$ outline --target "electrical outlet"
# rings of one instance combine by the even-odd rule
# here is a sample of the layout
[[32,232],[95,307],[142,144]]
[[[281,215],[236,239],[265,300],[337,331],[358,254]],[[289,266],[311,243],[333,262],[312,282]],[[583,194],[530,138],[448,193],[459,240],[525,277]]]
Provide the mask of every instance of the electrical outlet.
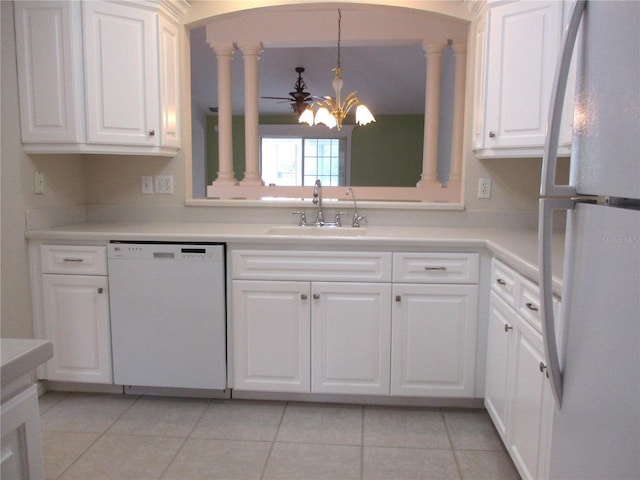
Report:
[[44,176],[42,172],[41,171],[37,171],[35,172],[34,173],[34,193],[37,195],[43,195],[44,193]]
[[147,176],[142,176],[141,179],[141,193],[144,194],[153,194],[154,192],[154,187],[153,176],[149,175]]
[[173,194],[173,175],[156,175],[155,178],[155,192],[159,194]]
[[478,185],[478,198],[483,199],[489,199],[491,196],[491,180],[490,176],[485,178],[479,178]]

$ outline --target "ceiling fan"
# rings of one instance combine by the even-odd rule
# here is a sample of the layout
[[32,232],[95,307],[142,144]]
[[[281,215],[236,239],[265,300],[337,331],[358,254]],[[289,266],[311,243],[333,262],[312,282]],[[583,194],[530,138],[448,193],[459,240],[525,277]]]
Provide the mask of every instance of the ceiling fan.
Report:
[[293,111],[296,115],[300,115],[315,98],[310,93],[305,91],[306,85],[302,77],[302,73],[306,70],[302,67],[296,67],[295,71],[299,74],[294,86],[295,91],[289,92],[290,97],[276,97],[266,96],[260,98],[289,101]]

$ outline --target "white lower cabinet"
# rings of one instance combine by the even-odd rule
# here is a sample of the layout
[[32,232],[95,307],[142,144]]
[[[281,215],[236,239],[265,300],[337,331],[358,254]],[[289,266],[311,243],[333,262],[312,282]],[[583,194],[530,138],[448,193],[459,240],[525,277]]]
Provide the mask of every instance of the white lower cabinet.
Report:
[[477,309],[477,285],[429,285],[393,284],[392,376],[391,391],[392,395],[454,397],[472,397],[474,393]]
[[390,319],[390,285],[386,284],[234,280],[232,284],[234,389],[242,390],[294,392],[389,394]]
[[515,345],[513,359],[514,374],[508,442],[507,446],[523,478],[546,478],[545,471],[547,463],[545,443],[547,433],[550,432],[553,412],[553,400],[551,390],[545,375],[543,346],[541,335],[519,317],[519,323],[515,332]]
[[395,254],[383,252],[299,252],[252,250],[231,251],[231,300],[230,317],[232,362],[229,376],[235,389],[254,391],[449,397],[474,397],[475,378],[478,254]]
[[232,282],[233,336],[234,389],[243,390],[291,392],[310,392],[310,283],[306,282],[235,280]]
[[[521,476],[526,479],[546,478],[549,450],[549,439],[553,418],[554,400],[547,380],[542,337],[538,329],[540,323],[537,313],[537,306],[532,303],[531,291],[537,287],[500,262],[494,259],[493,265],[488,332],[485,393],[485,405]],[[556,298],[555,308],[559,305]]]
[[479,256],[475,253],[394,253],[393,261],[392,360],[391,395],[438,397],[473,397],[475,392],[476,337],[479,267]]
[[391,321],[391,284],[343,283],[320,282],[312,284],[312,347],[311,366],[312,392],[330,393],[389,394]]
[[[112,383],[112,372],[108,285],[108,278],[106,274],[106,247],[51,245],[45,245],[41,247],[42,281],[42,292],[44,336],[53,342],[54,356],[45,366],[47,380],[95,383]],[[96,273],[94,276],[79,273]]]
[[17,479],[24,480],[39,480],[45,478],[39,418],[37,387],[34,384],[2,404],[1,416],[1,470],[0,477],[7,480]]

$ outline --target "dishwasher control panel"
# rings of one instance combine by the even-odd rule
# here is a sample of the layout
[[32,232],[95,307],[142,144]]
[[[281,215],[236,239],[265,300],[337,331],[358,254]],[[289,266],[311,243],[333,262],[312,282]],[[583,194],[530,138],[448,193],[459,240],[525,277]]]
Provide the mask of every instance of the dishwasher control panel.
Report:
[[108,259],[140,259],[197,260],[212,261],[219,258],[220,244],[185,244],[179,243],[173,244],[161,243],[143,243],[113,242],[108,245]]

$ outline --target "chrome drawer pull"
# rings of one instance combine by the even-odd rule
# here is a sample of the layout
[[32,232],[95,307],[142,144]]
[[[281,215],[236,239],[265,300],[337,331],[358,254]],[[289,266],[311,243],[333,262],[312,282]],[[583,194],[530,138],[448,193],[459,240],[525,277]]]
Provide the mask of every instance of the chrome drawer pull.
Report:
[[303,300],[307,300],[308,296],[305,294],[301,294],[300,298]]
[[97,292],[98,294],[102,294],[104,291],[105,290],[101,287],[99,288],[98,288]]
[[425,267],[424,267],[426,271],[446,271],[447,269],[447,267],[443,266],[431,267],[433,266],[427,266]]
[[530,302],[529,302],[525,304],[528,309],[532,311],[537,312],[539,311],[539,308]]
[[70,262],[79,263],[83,262],[83,259],[81,258],[64,258],[63,261],[68,263]]
[[401,300],[401,295],[396,295],[395,300],[396,302],[400,302]]
[[513,329],[513,327],[508,324],[505,323],[504,327],[504,331],[508,333],[509,331]]
[[499,285],[504,286],[506,285],[506,281],[500,278],[496,279],[496,281]]
[[318,294],[313,294],[313,299],[317,299],[316,300],[320,298],[320,295]]

